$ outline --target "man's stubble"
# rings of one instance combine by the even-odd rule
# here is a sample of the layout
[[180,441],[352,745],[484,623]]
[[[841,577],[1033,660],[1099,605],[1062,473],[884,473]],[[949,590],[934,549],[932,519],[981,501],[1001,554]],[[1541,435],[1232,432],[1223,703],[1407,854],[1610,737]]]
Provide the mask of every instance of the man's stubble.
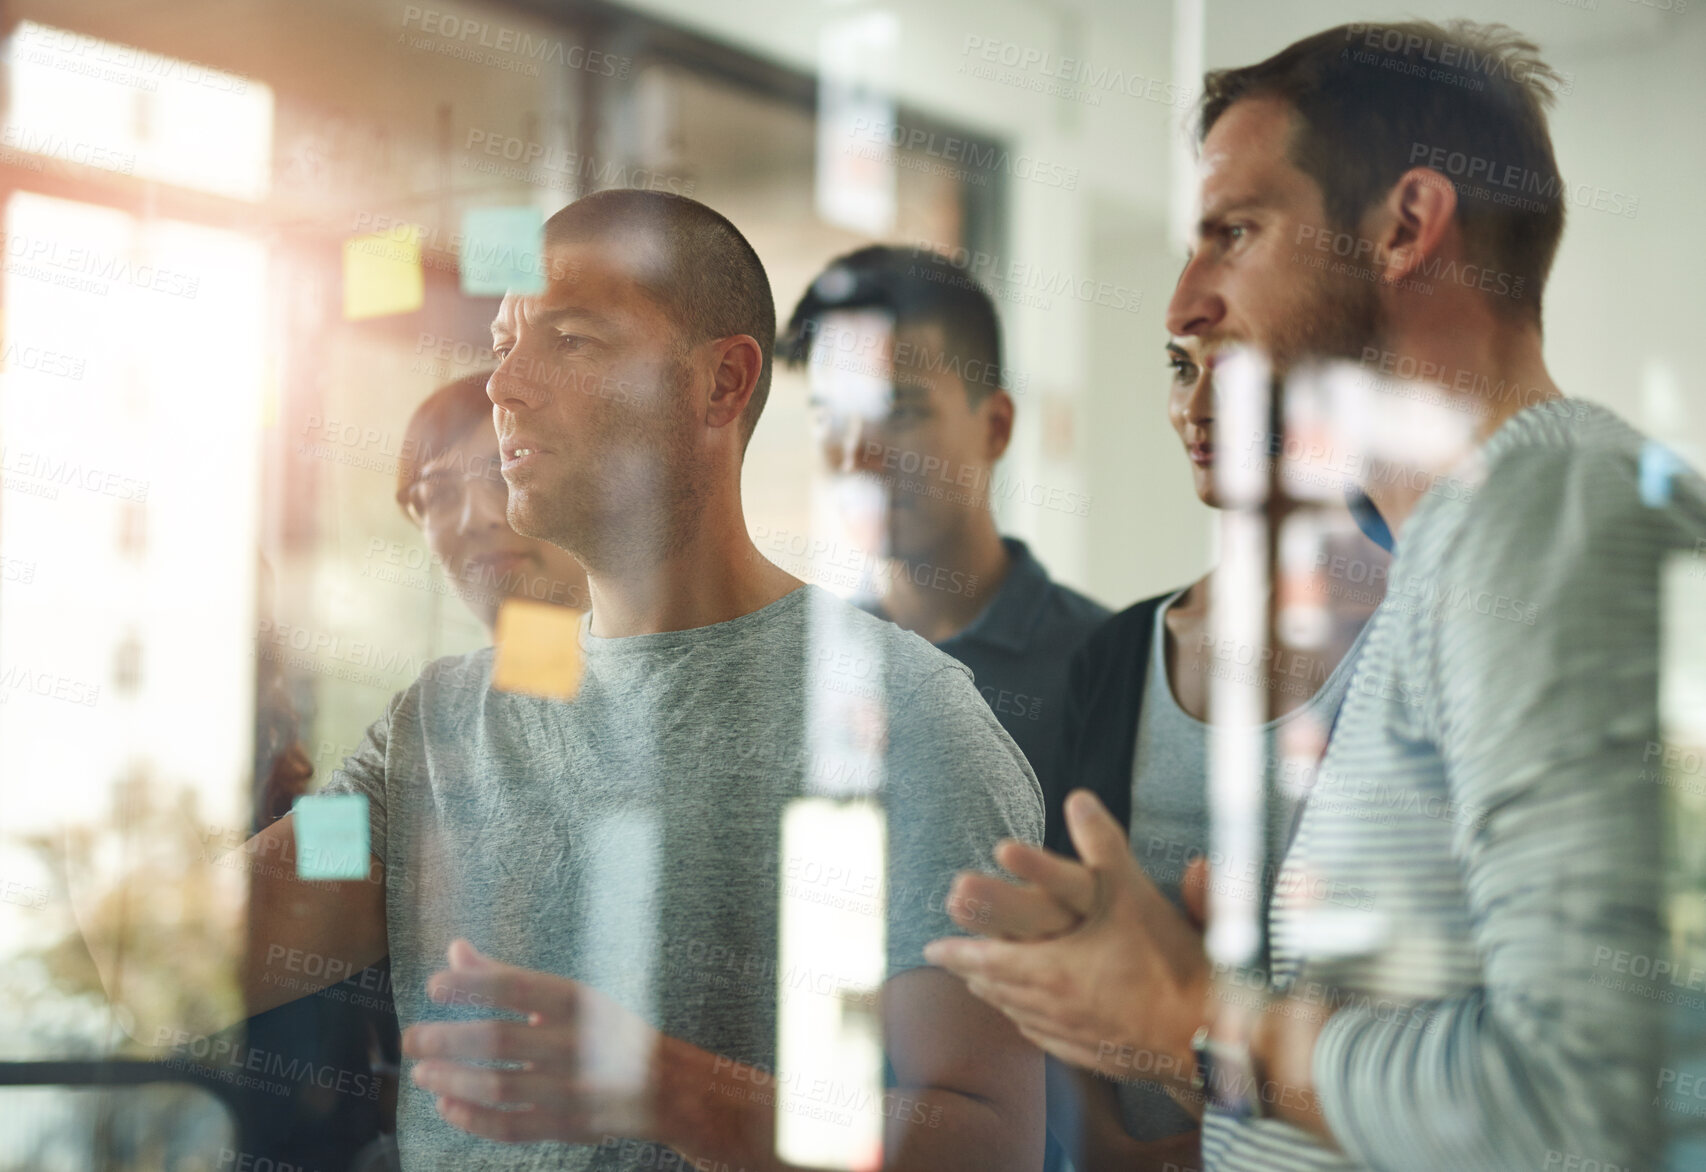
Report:
[[512,492],[508,513],[511,526],[522,535],[546,540],[572,554],[590,572],[608,574],[655,564],[678,554],[698,531],[703,513],[709,471],[698,449],[687,387],[691,372],[678,363],[666,377],[666,386],[646,404],[624,405],[601,415],[598,434],[585,437],[586,466],[566,469],[555,484],[529,486],[526,507],[519,507]]

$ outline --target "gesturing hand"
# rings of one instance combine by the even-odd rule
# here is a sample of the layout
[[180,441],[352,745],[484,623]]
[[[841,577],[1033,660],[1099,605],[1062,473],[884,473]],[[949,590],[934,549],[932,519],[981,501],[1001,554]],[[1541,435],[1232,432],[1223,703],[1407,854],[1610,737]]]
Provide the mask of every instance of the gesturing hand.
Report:
[[511,1143],[547,1139],[594,1144],[611,1135],[653,1139],[672,1084],[666,1053],[672,1041],[612,999],[580,982],[503,963],[481,955],[467,940],[456,940],[448,950],[449,968],[432,975],[427,986],[429,997],[438,1002],[507,1008],[528,1015],[525,1022],[496,1019],[415,1024],[403,1033],[403,1053],[417,1060],[412,1076],[418,1085],[437,1096],[437,1110],[448,1123],[470,1133]]
[[[1066,801],[1067,825],[1083,863],[1076,863],[1033,846],[1008,842],[999,847],[995,859],[1023,882],[1015,884],[983,875],[961,874],[950,901],[961,926],[996,938],[947,938],[930,943],[925,957],[964,978],[973,993],[1005,1013],[1029,1040],[1061,1060],[1118,1078],[1142,1077],[1184,1084],[1194,1067],[1188,1043],[1202,1020],[1211,977],[1200,930],[1164,897],[1131,856],[1126,833],[1089,791],[1076,791]],[[1200,901],[1203,873],[1189,886]]]

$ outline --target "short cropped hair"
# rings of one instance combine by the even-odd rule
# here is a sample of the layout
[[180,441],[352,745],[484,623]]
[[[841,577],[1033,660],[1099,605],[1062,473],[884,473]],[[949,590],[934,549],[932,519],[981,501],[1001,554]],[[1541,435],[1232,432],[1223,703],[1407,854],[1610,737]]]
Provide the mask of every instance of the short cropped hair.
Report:
[[670,313],[684,342],[690,345],[734,335],[751,335],[762,348],[762,365],[756,386],[741,419],[743,443],[749,441],[768,398],[776,334],[776,313],[769,280],[760,258],[742,233],[725,217],[702,203],[673,193],[632,189],[611,189],[590,194],[559,210],[545,223],[545,249],[560,244],[634,232],[652,239],[659,244],[665,267],[642,281],[647,293]]
[[940,357],[949,369],[960,376],[974,408],[1003,383],[1001,329],[993,299],[983,285],[949,257],[932,249],[877,245],[862,248],[833,260],[811,285],[794,310],[778,350],[792,367],[806,362],[826,314],[841,310],[876,309],[888,312],[898,329],[933,324],[941,328],[947,353]]
[[1297,118],[1287,151],[1291,162],[1321,185],[1331,227],[1350,231],[1412,166],[1429,166],[1451,178],[1459,196],[1456,219],[1475,262],[1502,275],[1493,302],[1515,316],[1529,315],[1539,324],[1542,292],[1564,229],[1566,193],[1549,136],[1547,113],[1564,79],[1540,58],[1537,46],[1507,26],[1456,20],[1446,23],[1347,24],[1304,38],[1258,64],[1206,73],[1198,129],[1199,141],[1235,102],[1270,96],[1289,103]]
[[470,374],[436,389],[415,409],[408,422],[398,463],[395,499],[407,514],[409,491],[426,466],[452,448],[482,422],[491,420],[493,405],[486,392],[490,373]]

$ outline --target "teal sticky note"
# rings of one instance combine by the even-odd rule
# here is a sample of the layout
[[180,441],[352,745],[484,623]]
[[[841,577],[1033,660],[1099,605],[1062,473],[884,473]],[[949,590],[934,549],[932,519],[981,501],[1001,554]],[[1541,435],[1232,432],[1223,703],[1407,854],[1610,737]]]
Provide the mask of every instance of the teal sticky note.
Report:
[[535,295],[545,290],[546,272],[543,257],[543,213],[535,207],[499,207],[469,208],[464,212],[459,262],[461,291],[469,296],[502,296],[507,290],[523,295]]
[[368,877],[370,849],[369,838],[368,798],[361,794],[308,795],[295,800],[292,809],[296,844],[297,874],[299,878],[319,880],[363,880]]
[[1639,468],[1639,490],[1643,503],[1649,508],[1662,508],[1669,505],[1671,497],[1671,482],[1674,474],[1686,472],[1687,466],[1672,450],[1656,441],[1648,438],[1642,450]]

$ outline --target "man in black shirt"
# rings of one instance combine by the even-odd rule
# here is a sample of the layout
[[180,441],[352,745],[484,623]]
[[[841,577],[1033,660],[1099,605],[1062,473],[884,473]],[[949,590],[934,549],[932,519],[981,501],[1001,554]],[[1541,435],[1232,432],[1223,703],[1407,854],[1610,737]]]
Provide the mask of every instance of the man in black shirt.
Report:
[[888,570],[862,584],[862,606],[925,638],[969,667],[994,713],[1048,786],[1071,653],[1110,612],[1052,579],[1022,541],[998,533],[991,501],[1012,496],[1071,512],[1083,498],[996,476],[995,469],[1012,436],[1016,408],[1002,360],[999,322],[989,292],[946,255],[923,249],[872,245],[835,260],[816,278],[794,311],[779,351],[792,365],[807,367],[821,459],[849,490],[841,495],[859,539],[887,560]]

